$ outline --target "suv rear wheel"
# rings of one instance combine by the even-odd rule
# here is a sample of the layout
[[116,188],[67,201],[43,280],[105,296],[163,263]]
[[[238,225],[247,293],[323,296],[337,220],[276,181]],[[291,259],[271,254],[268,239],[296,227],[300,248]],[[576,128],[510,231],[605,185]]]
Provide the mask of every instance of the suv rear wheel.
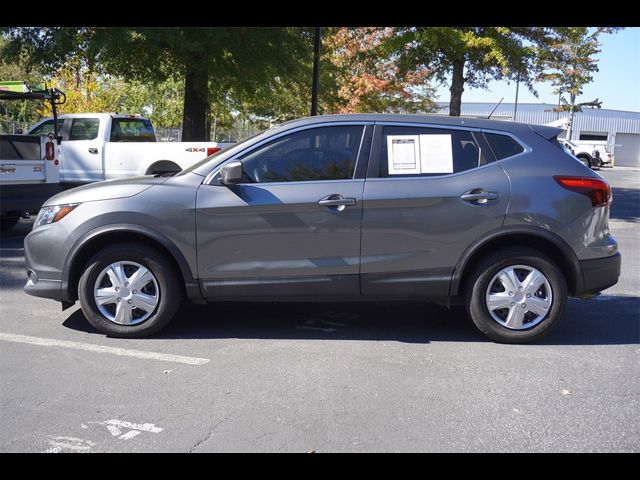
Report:
[[468,312],[476,326],[487,336],[499,342],[510,343],[525,343],[539,340],[557,326],[565,307],[568,295],[565,278],[555,263],[548,257],[538,250],[522,247],[511,247],[492,254],[483,259],[474,271],[467,288],[465,298]]
[[180,302],[181,290],[177,273],[171,263],[157,250],[138,243],[121,243],[106,247],[98,252],[89,260],[79,281],[78,294],[83,312],[90,323],[101,332],[111,336],[132,338],[150,335],[157,332],[167,325],[177,311]]

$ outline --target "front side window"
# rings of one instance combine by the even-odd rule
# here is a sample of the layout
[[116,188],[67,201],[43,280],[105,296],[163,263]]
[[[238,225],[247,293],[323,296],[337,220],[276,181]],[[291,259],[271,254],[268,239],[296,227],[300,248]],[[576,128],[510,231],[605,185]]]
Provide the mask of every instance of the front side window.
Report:
[[243,165],[243,183],[261,183],[311,181],[351,179],[353,176],[364,127],[357,125],[312,128],[296,132],[277,139],[240,158]]
[[[50,133],[54,133],[54,120],[48,120],[33,129],[29,134],[34,135],[47,135]],[[58,119],[58,131],[60,135],[63,127],[64,119]]]
[[74,118],[71,124],[71,128],[69,134],[69,141],[86,140],[92,140],[97,138],[99,126],[99,118]]
[[410,127],[404,126],[385,126],[383,132],[383,144],[381,154],[380,177],[413,176],[430,176],[451,174],[471,169],[487,163],[485,156],[474,136],[470,131],[441,128]]

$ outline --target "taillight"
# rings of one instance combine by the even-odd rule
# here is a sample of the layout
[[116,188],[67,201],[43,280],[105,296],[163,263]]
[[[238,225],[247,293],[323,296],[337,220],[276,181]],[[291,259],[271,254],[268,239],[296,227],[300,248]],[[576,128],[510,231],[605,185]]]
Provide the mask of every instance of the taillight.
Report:
[[208,148],[207,149],[207,156],[209,156],[215,153],[220,150],[222,149],[218,147],[210,147]]
[[45,156],[46,160],[54,160],[55,154],[54,150],[55,150],[54,144],[51,140],[45,143]]
[[605,180],[585,177],[553,176],[554,178],[560,185],[566,189],[588,196],[591,200],[593,207],[603,205],[607,205],[611,203],[612,199],[611,187]]

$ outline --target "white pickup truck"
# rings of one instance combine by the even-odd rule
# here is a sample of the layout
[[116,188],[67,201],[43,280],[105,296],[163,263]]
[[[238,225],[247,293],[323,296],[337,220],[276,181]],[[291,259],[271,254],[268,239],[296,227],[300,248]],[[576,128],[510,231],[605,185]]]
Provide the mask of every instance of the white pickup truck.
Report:
[[606,141],[585,140],[571,140],[571,141],[561,138],[560,142],[566,146],[571,152],[575,156],[588,167],[594,167],[611,166],[611,156],[608,150],[608,146]]
[[[0,231],[4,231],[16,225],[22,215],[37,212],[46,200],[60,191],[60,182],[59,137],[56,136],[58,132],[54,130],[48,136],[7,134],[0,135]],[[63,104],[66,99],[64,93],[56,89],[35,89],[23,82],[11,81],[9,82],[0,82],[0,101],[39,100],[49,102],[55,116],[57,112],[57,106]]]
[[588,141],[584,140],[576,141],[575,140],[569,141],[565,139],[558,140],[568,148],[572,154],[580,160],[586,165],[590,167],[598,167],[611,165],[611,156],[607,150],[608,146],[606,141]]
[[[62,137],[60,149],[61,175],[60,182],[67,184],[83,184],[108,179],[115,179],[138,175],[155,174],[179,171],[230,144],[211,142],[157,142],[155,133],[150,120],[140,115],[132,115],[109,113],[84,113],[58,115],[58,129]],[[33,135],[45,135],[53,131],[53,118],[46,118],[32,127],[27,133]]]
[[0,230],[5,231],[18,223],[20,217],[26,213],[36,213],[46,200],[60,191],[59,174],[60,166],[58,156],[59,148],[53,134],[49,136],[11,135],[0,135]]

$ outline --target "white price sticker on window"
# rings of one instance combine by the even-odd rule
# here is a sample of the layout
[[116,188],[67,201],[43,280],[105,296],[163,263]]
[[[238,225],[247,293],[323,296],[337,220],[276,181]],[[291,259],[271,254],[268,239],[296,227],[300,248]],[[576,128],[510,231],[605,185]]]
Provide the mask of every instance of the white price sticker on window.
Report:
[[388,160],[388,171],[390,175],[399,174],[417,174],[421,173],[419,146],[419,135],[389,135],[387,138]]
[[453,173],[453,158],[451,134],[438,134],[436,135],[420,135],[421,173]]
[[450,134],[437,134],[433,135],[387,135],[388,173],[391,175],[435,173],[453,173],[453,162],[452,139]]

